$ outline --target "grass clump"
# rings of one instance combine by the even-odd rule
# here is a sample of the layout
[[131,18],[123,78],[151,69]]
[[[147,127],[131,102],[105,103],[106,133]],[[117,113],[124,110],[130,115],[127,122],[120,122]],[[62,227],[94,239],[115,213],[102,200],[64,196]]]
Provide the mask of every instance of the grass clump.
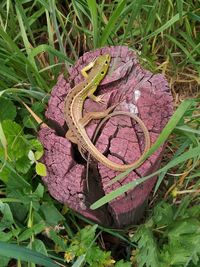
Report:
[[[163,266],[200,266],[199,229],[200,216],[199,209],[199,152],[200,118],[199,120],[200,29],[199,25],[200,17],[199,1],[185,1],[180,0],[164,1],[129,0],[109,1],[80,0],[74,1],[39,0],[19,1],[2,0],[0,4],[0,169],[1,190],[0,208],[1,216],[0,225],[1,229],[0,241],[10,244],[0,243],[0,266],[22,266],[22,261],[29,262],[26,266],[36,266],[35,264],[47,266],[111,266],[147,266],[152,267]],[[45,171],[42,166],[38,166],[38,161],[43,153],[43,148],[36,138],[38,126],[25,108],[21,101],[27,104],[39,117],[44,118],[44,112],[51,89],[60,73],[64,72],[66,76],[70,67],[84,52],[107,45],[127,45],[139,53],[142,65],[154,72],[162,72],[167,78],[171,86],[175,106],[179,108],[171,123],[160,136],[160,143],[168,139],[167,148],[152,201],[146,215],[146,222],[142,225],[121,231],[112,230],[94,226],[80,227],[78,218],[72,211],[66,210],[48,195],[35,169],[41,174]],[[105,232],[110,234],[110,243],[113,237],[120,239],[120,246],[110,252],[106,251],[102,236]],[[95,256],[98,254],[102,261],[97,263]]]

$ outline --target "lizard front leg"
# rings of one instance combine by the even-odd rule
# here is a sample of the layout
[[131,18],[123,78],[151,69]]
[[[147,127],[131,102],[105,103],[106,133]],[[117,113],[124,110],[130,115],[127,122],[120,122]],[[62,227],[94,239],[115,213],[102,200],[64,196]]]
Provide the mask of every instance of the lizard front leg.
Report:
[[81,73],[86,79],[88,76],[87,72],[94,66],[95,62],[96,61],[94,61],[90,63],[82,69],[81,68]]
[[89,96],[87,97],[98,103],[105,104],[106,104],[107,101],[103,99],[105,95],[106,94],[102,94],[98,96],[95,96],[94,93],[96,91],[97,87],[98,86],[95,85],[91,86],[90,91],[87,96]]
[[89,98],[98,103],[104,104],[105,105],[107,101],[102,98],[104,98],[104,94],[97,96],[96,96],[92,93],[88,95]]

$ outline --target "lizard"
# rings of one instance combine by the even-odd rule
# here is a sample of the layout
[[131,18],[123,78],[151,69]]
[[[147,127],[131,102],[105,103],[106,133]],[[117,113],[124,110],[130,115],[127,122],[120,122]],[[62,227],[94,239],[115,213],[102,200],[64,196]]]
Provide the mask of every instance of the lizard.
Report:
[[[104,111],[98,112],[91,112],[87,113],[84,117],[82,116],[83,110],[83,105],[86,98],[88,97],[96,102],[103,103],[103,95],[95,96],[94,94],[98,86],[105,76],[109,68],[111,57],[109,54],[105,54],[99,56],[91,63],[81,70],[81,72],[85,79],[70,90],[65,99],[64,108],[64,117],[69,129],[66,134],[66,138],[68,138],[73,143],[77,144],[80,152],[86,151],[94,157],[98,161],[107,167],[113,170],[118,171],[125,171],[130,168],[138,167],[143,161],[143,157],[146,152],[150,147],[150,138],[149,133],[146,127],[140,118],[133,114],[132,113],[120,111],[116,113],[115,112],[111,113],[117,105],[116,104],[110,107]],[[138,122],[144,133],[145,139],[145,148],[143,153],[141,157],[136,161],[130,164],[119,164],[114,162],[110,160],[99,151],[92,142],[88,136],[85,127],[92,119],[100,119],[115,116],[120,114],[130,116]],[[87,73],[89,69],[91,71]]]

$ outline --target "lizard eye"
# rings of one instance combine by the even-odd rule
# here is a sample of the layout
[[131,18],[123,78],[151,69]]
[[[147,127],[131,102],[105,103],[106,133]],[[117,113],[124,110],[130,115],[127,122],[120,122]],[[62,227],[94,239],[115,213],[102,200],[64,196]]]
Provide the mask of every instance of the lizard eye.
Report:
[[108,61],[105,61],[105,65],[109,64],[108,63]]
[[104,75],[104,71],[102,71],[101,74]]

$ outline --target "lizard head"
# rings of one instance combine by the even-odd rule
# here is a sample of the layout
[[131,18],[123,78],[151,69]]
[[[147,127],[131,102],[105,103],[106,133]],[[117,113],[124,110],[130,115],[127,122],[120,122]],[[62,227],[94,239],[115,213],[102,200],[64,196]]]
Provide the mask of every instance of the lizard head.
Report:
[[111,58],[110,54],[105,54],[103,55],[98,56],[97,60],[97,64],[99,67],[100,72],[100,76],[101,76],[103,77],[99,79],[103,79],[103,78],[106,74],[108,70],[110,63]]
[[106,54],[99,56],[101,57],[101,61],[106,65],[109,65],[111,58],[110,54]]

